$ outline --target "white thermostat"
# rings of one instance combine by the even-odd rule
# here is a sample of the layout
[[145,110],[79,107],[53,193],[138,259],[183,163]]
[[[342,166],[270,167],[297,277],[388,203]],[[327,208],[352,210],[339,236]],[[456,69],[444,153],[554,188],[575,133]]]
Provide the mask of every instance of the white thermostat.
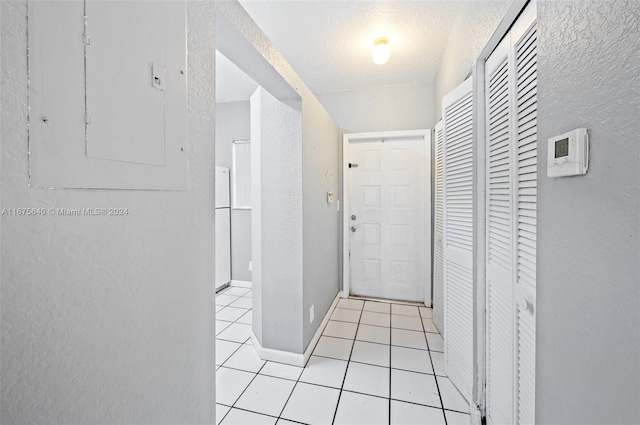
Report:
[[548,160],[547,177],[556,177],[580,175],[586,174],[589,164],[589,138],[586,128],[579,128],[567,133],[548,139]]

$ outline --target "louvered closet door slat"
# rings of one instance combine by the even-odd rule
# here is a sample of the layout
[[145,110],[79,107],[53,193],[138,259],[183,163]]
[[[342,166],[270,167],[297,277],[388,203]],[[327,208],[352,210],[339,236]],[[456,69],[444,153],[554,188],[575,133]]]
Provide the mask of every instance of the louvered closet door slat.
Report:
[[486,204],[487,226],[487,278],[486,282],[487,310],[486,322],[487,336],[487,350],[486,354],[487,370],[486,401],[488,423],[495,425],[509,424],[513,422],[514,389],[513,384],[514,354],[513,317],[513,283],[512,279],[514,246],[513,239],[513,226],[514,194],[512,166],[514,151],[512,142],[513,128],[513,109],[512,94],[513,75],[509,58],[510,42],[508,36],[500,44],[488,60],[486,71],[488,77],[485,84],[486,94],[486,163],[487,187]]
[[434,229],[435,227],[434,244],[434,273],[433,314],[433,320],[435,325],[443,336],[445,331],[444,326],[444,287],[443,264],[443,192],[443,129],[442,120],[435,125],[435,170],[434,174],[435,180],[434,184],[435,188]]
[[[444,306],[443,325],[445,329],[445,370],[450,379],[466,398],[471,401],[473,374],[473,273],[472,263],[474,238],[473,231],[473,187],[474,183],[473,144],[473,112],[472,80],[470,78],[443,99],[443,169],[442,173],[443,187],[443,256]],[[434,321],[439,320],[434,310]]]

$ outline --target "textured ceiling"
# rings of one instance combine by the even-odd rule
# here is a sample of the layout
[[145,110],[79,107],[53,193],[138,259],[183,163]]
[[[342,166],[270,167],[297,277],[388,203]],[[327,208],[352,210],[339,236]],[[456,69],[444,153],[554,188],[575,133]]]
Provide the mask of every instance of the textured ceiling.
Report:
[[[243,6],[280,51],[285,58],[314,92],[321,93],[391,85],[433,82],[455,18],[466,7],[482,7],[486,1],[369,1],[320,1],[240,0]],[[374,38],[385,36],[390,39],[391,57],[386,65],[375,65],[370,58]]]

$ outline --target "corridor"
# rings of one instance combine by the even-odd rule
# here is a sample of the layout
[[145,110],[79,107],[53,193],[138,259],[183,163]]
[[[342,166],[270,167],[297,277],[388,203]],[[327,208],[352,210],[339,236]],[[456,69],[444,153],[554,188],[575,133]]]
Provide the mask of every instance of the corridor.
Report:
[[250,336],[252,291],[248,288],[230,287],[217,295],[216,346],[217,424],[373,424],[469,424],[468,405],[444,373],[443,340],[432,322],[432,309],[405,304],[345,299],[339,300],[305,368],[261,360],[251,346]]

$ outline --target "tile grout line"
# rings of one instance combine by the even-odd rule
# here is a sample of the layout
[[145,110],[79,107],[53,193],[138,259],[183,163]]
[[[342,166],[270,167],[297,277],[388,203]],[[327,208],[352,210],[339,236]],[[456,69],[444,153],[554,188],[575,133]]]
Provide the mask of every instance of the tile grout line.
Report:
[[347,364],[341,387],[339,391],[338,399],[336,405],[333,417],[331,424],[334,425],[335,421],[340,402],[341,397],[344,390],[344,385],[346,381],[346,377],[348,373],[352,355],[360,324],[360,321],[364,310],[364,306],[365,302],[363,300],[362,304],[362,308],[360,311],[359,319],[356,328],[356,332],[352,341],[352,344],[348,360],[347,359]]
[[[443,401],[437,377],[435,373],[435,369],[433,365],[433,361],[431,355],[431,350],[429,350],[429,360],[431,364],[432,370],[434,373],[434,382],[435,380],[437,390],[441,405],[441,408],[445,423],[445,425],[447,425],[447,419]],[[419,308],[419,315],[421,319],[420,321],[423,326],[423,329],[425,333],[425,339],[427,343],[428,348],[429,346],[428,340],[426,337],[426,331],[424,328],[424,324],[422,320],[423,319],[422,314],[422,313]]]
[[[278,417],[278,421],[281,419],[288,420],[290,419],[282,418],[282,414],[283,414],[292,395],[298,385],[301,381],[299,380],[304,372],[304,369],[310,360],[318,344],[329,321],[327,323],[323,329],[318,340],[312,350],[308,360],[305,363],[302,368],[302,370],[295,382],[294,387],[293,387],[289,396],[284,404],[282,409]],[[334,313],[332,312],[336,310],[334,306],[334,310],[331,311],[331,315],[329,317]],[[301,383],[305,383],[304,381]],[[337,308],[337,303],[336,306]],[[346,370],[345,373],[346,375]]]

